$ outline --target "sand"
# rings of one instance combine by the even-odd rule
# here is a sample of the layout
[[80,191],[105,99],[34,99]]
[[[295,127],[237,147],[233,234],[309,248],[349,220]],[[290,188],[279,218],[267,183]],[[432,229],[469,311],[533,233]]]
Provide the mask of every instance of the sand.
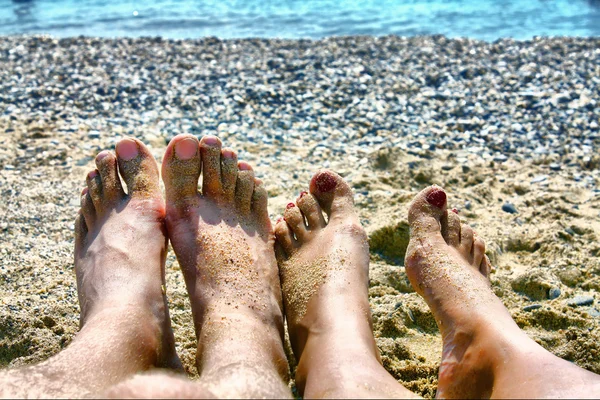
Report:
[[[181,132],[218,134],[226,145],[239,151],[240,159],[251,162],[268,191],[273,221],[307,185],[318,167],[328,166],[347,178],[355,192],[356,206],[371,241],[370,297],[376,337],[385,367],[406,387],[428,398],[435,394],[442,340],[430,310],[408,284],[402,260],[408,240],[407,207],[413,196],[429,184],[439,184],[449,193],[449,205],[486,240],[493,267],[491,286],[526,333],[551,352],[593,372],[600,373],[599,349],[600,223],[598,135],[600,71],[597,39],[540,39],[530,42],[500,41],[496,44],[439,38],[347,38],[318,41],[162,41],[158,39],[116,40],[29,38],[0,38],[0,306],[0,367],[17,367],[41,361],[67,346],[78,330],[79,311],[73,266],[73,226],[86,173],[93,168],[93,156],[103,149],[112,149],[119,138],[131,134],[148,144],[159,163],[170,137]],[[178,350],[189,376],[196,376],[194,364],[196,344],[189,303],[180,269],[171,249],[167,263],[167,292]]]

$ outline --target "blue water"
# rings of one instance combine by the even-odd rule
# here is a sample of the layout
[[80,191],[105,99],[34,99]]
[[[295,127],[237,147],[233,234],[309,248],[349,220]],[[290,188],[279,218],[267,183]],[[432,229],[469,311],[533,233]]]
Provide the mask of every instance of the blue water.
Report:
[[150,1],[116,0],[0,0],[0,34],[49,34],[61,37],[82,35],[107,37],[124,36],[161,36],[169,38],[194,38],[206,36],[216,36],[222,38],[262,37],[299,38],[319,38],[335,35],[381,35],[394,34],[404,36],[427,34],[443,34],[450,37],[471,37],[490,41],[503,37],[528,40],[534,36],[600,36],[600,0],[370,0],[207,0],[156,0]]

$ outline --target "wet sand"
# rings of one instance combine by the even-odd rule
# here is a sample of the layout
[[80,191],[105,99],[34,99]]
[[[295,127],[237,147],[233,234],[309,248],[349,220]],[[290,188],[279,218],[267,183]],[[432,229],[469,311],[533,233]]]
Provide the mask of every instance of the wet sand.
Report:
[[[528,42],[504,40],[493,43],[435,37],[411,38],[342,38],[317,41],[248,40],[228,41],[209,39],[192,41],[68,39],[5,37],[0,40],[0,367],[17,367],[42,360],[66,347],[78,329],[78,310],[73,263],[73,226],[86,173],[93,168],[93,156],[103,149],[113,149],[117,139],[130,134],[146,142],[159,163],[169,139],[178,133],[217,134],[226,145],[239,150],[240,159],[251,163],[269,191],[272,220],[283,213],[286,204],[307,187],[310,177],[320,167],[332,168],[347,179],[355,191],[356,206],[369,235],[372,261],[370,294],[376,336],[386,368],[407,387],[426,397],[434,396],[442,342],[433,317],[423,300],[412,290],[404,272],[403,258],[408,239],[407,208],[414,194],[433,182],[447,189],[450,204],[488,243],[488,254],[493,263],[492,286],[520,326],[546,349],[593,372],[600,373],[599,349],[600,231],[599,158],[600,39],[538,39]],[[178,351],[190,375],[196,375],[194,363],[196,344],[189,305],[181,272],[171,250],[167,263],[167,289]]]

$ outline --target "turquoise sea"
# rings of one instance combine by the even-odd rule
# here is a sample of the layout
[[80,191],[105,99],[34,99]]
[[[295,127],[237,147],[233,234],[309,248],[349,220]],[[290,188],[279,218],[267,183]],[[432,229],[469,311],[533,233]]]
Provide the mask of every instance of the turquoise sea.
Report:
[[147,1],[119,0],[0,0],[0,34],[49,34],[61,37],[78,35],[112,37],[162,36],[169,38],[193,38],[207,36],[227,38],[263,37],[300,38],[319,38],[335,35],[384,35],[393,34],[404,36],[427,34],[441,34],[451,37],[469,37],[491,41],[503,37],[528,40],[534,36],[600,36],[600,0],[278,0],[155,0]]

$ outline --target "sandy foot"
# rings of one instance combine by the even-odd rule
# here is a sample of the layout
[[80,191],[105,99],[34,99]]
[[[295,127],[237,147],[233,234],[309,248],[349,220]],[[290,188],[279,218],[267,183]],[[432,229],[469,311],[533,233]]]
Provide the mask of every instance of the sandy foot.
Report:
[[[322,169],[313,177],[310,184],[310,193],[304,191],[295,203],[289,203],[282,219],[276,224],[277,252],[281,277],[286,315],[292,346],[297,360],[296,383],[301,393],[306,397],[404,397],[415,396],[395,381],[380,364],[378,350],[373,336],[368,298],[368,281],[369,255],[367,237],[353,209],[353,197],[351,189],[341,177],[333,172]],[[324,218],[323,211],[328,215],[328,221]]]
[[[144,145],[135,139],[123,139],[117,146],[117,157],[108,151],[101,152],[96,158],[97,169],[87,174],[87,187],[83,190],[81,200],[81,212],[76,221],[75,263],[79,300],[81,308],[81,326],[85,327],[86,323],[100,313],[126,314],[143,316],[136,324],[143,325],[151,335],[139,345],[148,345],[154,354],[156,365],[175,368],[181,367],[174,348],[174,340],[167,307],[164,284],[164,268],[166,253],[166,241],[164,221],[165,213],[164,202],[158,186],[158,171],[155,161]],[[118,174],[119,170],[127,186],[128,194],[123,190]]]
[[[236,153],[230,149],[223,149],[218,138],[206,135],[200,143],[193,135],[180,135],[171,141],[163,160],[163,178],[165,183],[167,200],[167,227],[171,241],[184,275],[190,298],[198,342],[197,365],[201,379],[216,396],[240,397],[287,397],[291,395],[287,387],[288,367],[283,348],[283,325],[282,302],[278,270],[273,248],[274,238],[267,210],[267,193],[249,165],[243,162],[238,163]],[[202,171],[202,192],[198,193],[198,181]]]
[[489,261],[485,255],[485,245],[466,224],[461,224],[458,216],[446,210],[446,194],[441,188],[433,186],[424,190],[414,199],[409,211],[409,220],[411,237],[405,261],[406,270],[411,283],[417,292],[424,297],[434,314],[443,338],[443,352],[440,370],[437,396],[442,398],[533,397],[566,397],[597,396],[600,382],[599,377],[549,353],[528,337],[514,322],[504,306],[491,290],[488,277],[491,269]]

